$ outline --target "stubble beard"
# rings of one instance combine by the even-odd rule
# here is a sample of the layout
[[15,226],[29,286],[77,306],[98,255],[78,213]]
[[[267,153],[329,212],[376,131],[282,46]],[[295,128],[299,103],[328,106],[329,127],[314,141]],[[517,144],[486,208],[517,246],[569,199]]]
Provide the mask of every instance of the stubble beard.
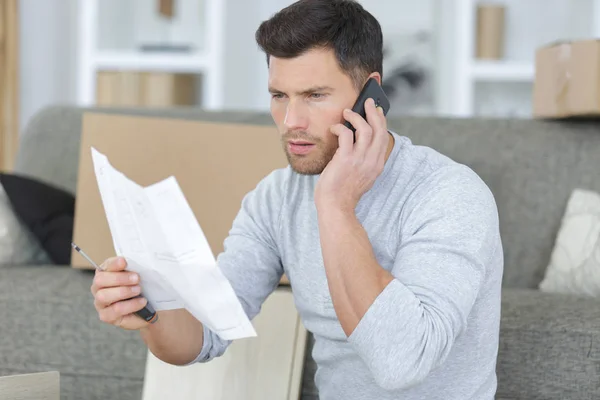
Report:
[[[297,173],[303,175],[317,175],[322,173],[335,154],[337,148],[327,147],[324,142],[303,136],[293,135],[284,135],[282,138],[282,146],[287,158],[288,162],[293,170]],[[288,146],[288,140],[293,139],[291,138],[309,140],[315,144],[315,148],[307,155],[302,155],[290,154]]]

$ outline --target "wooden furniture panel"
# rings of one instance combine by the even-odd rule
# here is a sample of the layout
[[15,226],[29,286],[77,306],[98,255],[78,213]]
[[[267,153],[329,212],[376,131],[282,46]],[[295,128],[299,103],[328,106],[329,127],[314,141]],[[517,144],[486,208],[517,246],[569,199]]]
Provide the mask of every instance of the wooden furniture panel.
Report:
[[60,375],[56,370],[51,372],[46,372],[0,377],[0,399],[7,400],[60,400]]
[[18,49],[19,45],[18,34],[18,6],[16,0],[2,0],[0,4],[0,171],[8,171],[12,169],[17,149],[19,132],[18,115],[19,90],[18,79],[18,60],[19,56]]
[[170,398],[182,400],[226,400],[233,399],[256,400],[286,400],[298,399],[300,394],[306,339],[306,333],[295,307],[291,290],[283,287],[277,289],[265,302],[259,315],[254,319],[253,324],[257,332],[257,337],[234,341],[227,350],[224,355],[206,363],[182,367],[164,363],[149,352],[147,362],[143,395],[143,400],[156,400]]

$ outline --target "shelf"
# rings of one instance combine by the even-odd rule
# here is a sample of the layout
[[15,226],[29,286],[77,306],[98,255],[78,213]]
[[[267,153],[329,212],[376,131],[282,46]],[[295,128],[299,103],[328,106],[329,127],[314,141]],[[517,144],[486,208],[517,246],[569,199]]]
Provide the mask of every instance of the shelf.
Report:
[[130,70],[153,71],[159,71],[179,73],[202,73],[209,67],[209,58],[202,54],[159,53],[123,52],[116,52],[102,51],[97,53],[92,58],[96,69],[101,70]]
[[504,61],[475,61],[472,66],[472,78],[476,81],[484,81],[491,82],[495,81],[508,82],[528,82],[533,81],[535,73],[533,64],[526,62]]

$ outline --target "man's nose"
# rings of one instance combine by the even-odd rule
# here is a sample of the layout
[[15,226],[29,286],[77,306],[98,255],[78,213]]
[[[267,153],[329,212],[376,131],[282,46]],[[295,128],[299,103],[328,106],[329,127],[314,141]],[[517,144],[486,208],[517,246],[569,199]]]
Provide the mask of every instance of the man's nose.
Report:
[[287,106],[285,119],[284,124],[287,130],[291,131],[298,130],[307,130],[307,125],[308,119],[305,114],[307,114],[302,105],[293,101],[290,101]]

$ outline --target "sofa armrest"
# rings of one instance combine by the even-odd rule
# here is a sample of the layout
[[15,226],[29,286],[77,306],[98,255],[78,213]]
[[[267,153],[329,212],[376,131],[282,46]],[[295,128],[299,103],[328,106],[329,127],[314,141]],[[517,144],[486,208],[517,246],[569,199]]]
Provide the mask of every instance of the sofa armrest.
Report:
[[552,294],[530,289],[504,289],[502,299],[502,313],[497,371],[498,375],[498,397],[510,399],[585,399],[600,398],[600,299],[572,295]]
[[128,400],[141,399],[147,353],[147,348],[136,331],[126,331],[100,322],[93,304],[93,299],[90,289],[94,272],[78,270],[63,266],[48,265],[44,266],[8,266],[0,268],[0,376],[49,371],[60,371],[61,399],[111,399]]

